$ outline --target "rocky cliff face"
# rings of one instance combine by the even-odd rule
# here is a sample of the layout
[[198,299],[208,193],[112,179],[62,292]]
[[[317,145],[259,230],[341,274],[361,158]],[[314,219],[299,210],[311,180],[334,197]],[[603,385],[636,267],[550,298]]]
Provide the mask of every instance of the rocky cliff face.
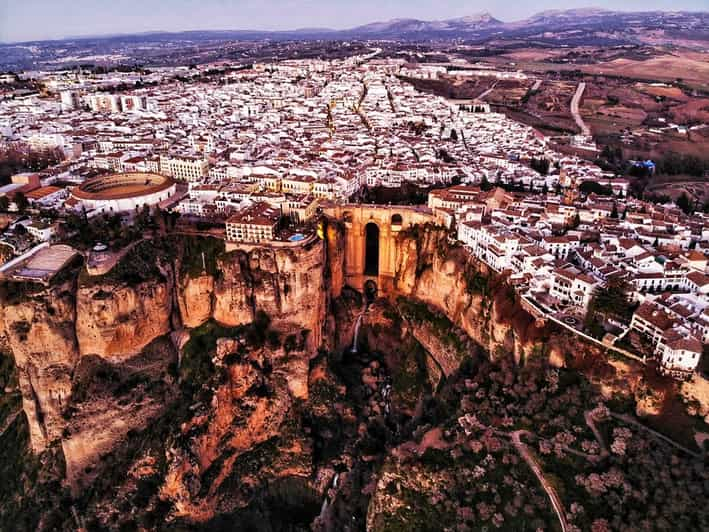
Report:
[[617,395],[633,398],[638,416],[657,415],[674,386],[672,382],[648,384],[648,375],[655,373],[631,361],[622,362],[609,359],[603,349],[553,324],[537,320],[524,308],[505,278],[470,256],[464,249],[448,242],[446,231],[439,227],[424,225],[399,233],[396,243],[397,266],[394,293],[390,294],[415,339],[424,347],[445,375],[449,375],[459,367],[463,357],[477,352],[477,346],[482,347],[493,361],[512,354],[517,364],[525,364],[532,358],[540,358],[556,367],[567,367],[581,371],[601,388],[606,399]]
[[[170,450],[167,473],[161,491],[163,499],[171,501],[174,506],[173,518],[194,521],[207,521],[219,513],[226,513],[247,505],[253,492],[259,489],[268,478],[270,483],[280,478],[293,477],[308,478],[312,472],[310,452],[310,441],[300,427],[294,402],[307,400],[308,390],[307,386],[309,354],[304,352],[285,353],[282,349],[246,348],[241,340],[224,338],[218,341],[214,362],[218,372],[222,373],[222,384],[215,388],[209,404],[199,406],[192,418],[180,428],[182,444],[175,443]],[[254,449],[268,449],[269,461],[253,460]]]
[[[214,282],[213,307],[213,318],[221,324],[235,326],[253,322],[257,311],[263,311],[270,317],[272,326],[277,330],[286,334],[300,333],[304,329],[309,331],[308,345],[311,350],[317,348],[322,340],[322,330],[326,315],[327,292],[325,288],[325,258],[322,241],[317,241],[298,248],[256,248],[232,251],[219,259],[218,266],[220,274]],[[194,304],[186,292],[183,296],[185,309],[204,308],[205,297],[198,298]]]
[[309,349],[314,349],[321,344],[323,325],[325,320],[328,295],[325,284],[325,258],[323,244],[320,240],[300,247],[286,248],[245,247],[220,255],[216,261],[214,274],[202,272],[198,275],[178,274],[177,300],[183,325],[189,328],[197,327],[211,318],[224,325],[237,326],[252,323],[260,310],[269,316],[273,328],[282,333],[299,335],[302,330],[309,330]]
[[97,355],[105,359],[118,361],[127,359],[141,352],[143,348],[156,338],[166,334],[170,331],[171,300],[171,287],[165,282],[150,281],[133,286],[107,283],[79,287],[77,295],[76,324],[76,334],[81,356]]
[[174,347],[166,337],[158,337],[134,356],[112,361],[93,355],[82,356],[73,374],[71,400],[64,413],[65,427],[62,435],[61,444],[66,464],[66,478],[74,493],[78,493],[80,488],[92,482],[102,472],[101,459],[107,457],[120,445],[125,444],[130,435],[141,431],[162,414],[164,410],[176,396],[177,390],[171,368],[176,363],[177,355]]
[[[167,370],[175,360],[175,349],[164,339],[181,325],[193,329],[212,319],[227,327],[253,323],[259,310],[270,318],[270,327],[281,342],[288,339],[290,350],[298,343],[306,353],[301,364],[290,367],[287,388],[293,397],[307,398],[307,360],[321,343],[328,298],[324,277],[325,260],[322,242],[316,241],[296,249],[249,248],[219,254],[213,272],[183,273],[180,259],[172,263],[160,255],[162,248],[155,244],[158,271],[147,278],[141,277],[146,266],[127,256],[119,266],[120,272],[97,278],[74,275],[70,281],[28,294],[23,287],[13,286],[4,294],[0,322],[18,367],[24,407],[29,423],[33,450],[40,452],[53,442],[62,442],[69,480],[74,484],[92,479],[94,463],[117,446],[130,431],[140,430],[163,410],[175,389]],[[184,250],[178,250],[178,257],[184,259]],[[116,381],[120,389],[111,391]],[[159,350],[153,344],[160,340]]]
[[[461,249],[448,243],[445,229],[432,225],[419,225],[400,232],[395,242],[396,269],[392,292],[381,295],[395,301],[400,297],[424,303],[442,313],[444,318],[460,330],[454,335],[461,336],[458,343],[464,343],[466,334],[494,357],[511,352],[518,362],[542,350],[542,339],[548,340],[549,331],[522,308],[514,293],[501,278],[473,259]],[[335,222],[327,227],[328,272],[331,280],[330,286],[333,294],[340,295],[344,281],[342,230]],[[421,309],[427,316],[410,316],[414,334],[423,344],[436,342],[434,331],[429,330],[436,317],[427,310]],[[450,349],[446,346],[433,345],[429,346],[446,373],[454,371],[460,363],[464,349]]]
[[188,328],[196,327],[207,321],[213,314],[214,306],[215,276],[206,274],[202,274],[196,277],[186,276],[180,281],[180,286],[178,292],[178,297],[179,311],[182,318],[183,325]]
[[19,287],[17,297],[5,297],[2,303],[2,324],[17,366],[24,410],[29,423],[32,448],[36,452],[40,452],[50,443],[60,438],[65,424],[61,414],[64,408],[68,405],[71,393],[71,377],[79,356],[79,352],[74,331],[75,314],[74,291],[73,283],[67,282],[49,289],[28,294],[25,287]]
[[[396,272],[392,292],[380,295],[388,297],[405,321],[410,333],[428,352],[436,367],[430,369],[449,375],[456,370],[465,356],[476,352],[481,346],[493,360],[511,354],[518,364],[525,364],[530,358],[541,357],[556,367],[571,367],[579,369],[606,388],[608,393],[647,395],[640,383],[642,371],[634,370],[640,377],[628,380],[625,374],[609,363],[603,350],[582,340],[554,325],[537,320],[525,309],[504,277],[492,271],[455,244],[451,244],[444,229],[431,225],[418,225],[400,232],[395,241]],[[343,294],[343,260],[342,229],[333,224],[328,227],[327,237],[329,270],[332,280],[331,289],[334,294]],[[338,316],[339,345],[351,345],[352,335],[350,324],[354,322],[358,309]],[[369,315],[364,320],[372,325],[387,326],[380,316]]]

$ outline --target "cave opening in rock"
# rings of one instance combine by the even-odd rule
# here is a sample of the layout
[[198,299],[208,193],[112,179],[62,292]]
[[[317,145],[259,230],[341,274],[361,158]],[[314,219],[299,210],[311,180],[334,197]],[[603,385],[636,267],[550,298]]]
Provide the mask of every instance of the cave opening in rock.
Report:
[[371,222],[365,226],[365,275],[377,276],[379,273],[379,228],[375,223]]

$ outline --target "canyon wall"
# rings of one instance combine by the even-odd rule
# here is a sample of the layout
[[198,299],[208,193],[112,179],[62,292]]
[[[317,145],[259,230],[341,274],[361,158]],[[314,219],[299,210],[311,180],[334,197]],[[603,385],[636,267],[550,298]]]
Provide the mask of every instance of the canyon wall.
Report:
[[[166,476],[161,489],[161,497],[174,503],[174,519],[183,517],[191,521],[204,521],[247,505],[254,491],[263,484],[288,477],[310,478],[312,471],[311,442],[300,426],[294,402],[308,400],[308,370],[310,353],[298,351],[286,353],[282,348],[246,348],[234,339],[223,338],[218,341],[214,361],[217,369],[222,373],[221,384],[215,388],[209,405],[200,405],[192,418],[180,427],[180,438],[170,446]],[[258,461],[247,455],[256,449],[269,454],[268,460]]]
[[[271,247],[246,246],[216,255],[213,268],[183,268],[187,258],[178,253],[175,260],[168,261],[155,254],[161,274],[135,281],[113,273],[99,278],[81,275],[76,279],[3,303],[2,324],[18,365],[25,409],[30,422],[32,445],[37,452],[60,438],[67,423],[62,415],[70,405],[73,376],[81,358],[94,356],[114,364],[128,363],[140,355],[152,342],[184,328],[193,329],[211,319],[230,328],[251,323],[261,311],[269,317],[269,326],[282,338],[305,339],[304,351],[313,355],[320,346],[338,348],[343,344],[338,325],[330,311],[330,298],[339,296],[345,283],[344,253],[345,245],[342,227],[336,222],[327,225],[325,241],[316,239],[297,246]],[[398,234],[396,241],[396,268],[393,292],[383,295],[395,298],[401,295],[423,301],[441,310],[457,326],[493,354],[500,350],[511,351],[521,360],[535,349],[536,324],[504,294],[471,290],[472,264],[461,251],[447,248],[445,231],[420,224]],[[460,361],[454,351],[430,348],[440,353],[439,366],[452,372]],[[412,329],[424,344],[431,344],[425,323]],[[130,253],[123,259],[122,274],[133,267]],[[127,421],[124,432],[136,427]],[[76,441],[68,449],[81,447]],[[81,456],[82,465],[91,459]],[[159,244],[145,243],[159,250]]]
[[279,248],[248,246],[225,253],[217,259],[217,273],[213,275],[203,274],[194,277],[180,276],[177,298],[184,327],[196,327],[211,318],[226,326],[238,326],[253,322],[258,311],[262,311],[270,318],[272,328],[284,334],[300,334],[302,330],[308,330],[308,348],[314,350],[321,344],[326,315],[328,292],[325,285],[325,257],[322,241],[317,240],[304,245]]
[[[92,278],[77,269],[50,287],[26,291],[24,286],[2,285],[0,323],[15,358],[34,452],[61,447],[66,465],[66,479],[76,495],[93,482],[91,489],[110,491],[112,511],[120,513],[113,501],[136,489],[136,479],[146,477],[161,502],[168,502],[172,519],[205,522],[241,510],[271,486],[294,481],[321,497],[334,485],[335,469],[319,466],[330,438],[345,446],[342,426],[369,444],[369,432],[345,399],[349,392],[368,399],[363,415],[379,419],[386,410],[401,418],[416,416],[427,396],[469,356],[488,354],[493,359],[512,354],[519,365],[539,356],[559,365],[599,361],[602,372],[610,367],[604,354],[564,331],[535,319],[523,308],[504,276],[491,271],[450,240],[446,229],[430,224],[415,225],[397,232],[389,244],[395,270],[379,288],[379,299],[364,315],[359,338],[360,354],[376,357],[362,369],[349,350],[366,295],[347,289],[346,245],[344,227],[336,221],[324,226],[325,239],[274,247],[242,246],[227,252],[212,242],[194,241],[189,245],[148,243],[136,258],[128,255],[112,273]],[[628,376],[636,367],[603,375],[604,395],[639,387]],[[203,249],[215,250],[206,261]],[[316,431],[314,417],[324,421]],[[354,483],[353,494],[365,488]]]
[[[433,226],[416,226],[411,231],[400,233],[397,239],[397,259],[394,296],[404,296],[424,302],[442,311],[449,320],[490,353],[492,359],[510,352],[519,363],[541,347],[540,340],[548,335],[544,325],[538,322],[520,306],[512,288],[505,283],[503,278],[472,257],[462,248],[447,243],[447,231]],[[449,362],[443,366],[456,366],[455,361]]]
[[44,291],[29,294],[28,288],[22,285],[11,287],[15,289],[13,294],[5,293],[1,304],[0,321],[17,366],[24,411],[29,423],[31,444],[34,452],[40,452],[50,443],[60,438],[65,424],[62,414],[69,402],[71,394],[71,375],[80,355],[74,330],[75,320],[75,290],[73,282],[65,282]]
[[[456,244],[448,241],[448,230],[432,223],[414,225],[400,231],[386,243],[395,264],[393,282],[386,279],[378,295],[389,298],[394,304],[401,298],[424,303],[443,314],[459,331],[433,331],[431,325],[436,322],[436,315],[418,305],[409,305],[407,318],[417,339],[428,348],[442,368],[449,373],[458,367],[467,349],[458,349],[465,341],[461,331],[490,353],[494,358],[511,352],[520,364],[528,357],[543,351],[553,360],[562,365],[564,356],[550,338],[549,328],[536,320],[521,306],[513,291],[505,282],[503,277],[491,271]],[[333,297],[341,295],[343,271],[352,270],[343,262],[347,260],[342,250],[343,230],[333,223],[326,232],[331,276],[339,282],[332,282]],[[436,337],[448,337],[452,341],[443,345]]]
[[165,409],[176,390],[175,379],[169,375],[169,366],[177,361],[176,347],[168,339],[186,328],[196,328],[211,319],[228,328],[252,323],[261,311],[269,317],[269,330],[303,349],[299,357],[291,357],[292,375],[286,385],[293,397],[307,397],[307,362],[323,341],[329,293],[325,285],[325,254],[322,240],[315,240],[303,245],[276,249],[251,246],[218,255],[213,271],[183,272],[179,249],[175,260],[166,260],[156,245],[155,260],[161,273],[137,282],[133,270],[141,268],[140,261],[133,265],[130,253],[115,272],[96,278],[74,270],[71,280],[42,289],[7,283],[3,292],[0,324],[15,358],[33,450],[37,453],[58,442],[63,446],[69,482],[73,483],[93,477],[93,465],[122,441],[130,431],[141,430]]
[[[99,278],[76,272],[72,280],[19,297],[4,297],[1,323],[18,365],[24,407],[30,426],[32,446],[37,453],[56,441],[63,446],[69,482],[76,487],[94,477],[99,460],[118,447],[131,431],[145,430],[180,393],[174,366],[181,367],[183,343],[201,326],[213,322],[231,330],[257,322],[263,331],[249,331],[283,347],[285,353],[267,355],[284,369],[277,389],[287,390],[289,401],[308,398],[308,365],[320,346],[336,352],[351,343],[356,314],[362,311],[361,297],[354,295],[347,305],[333,301],[344,293],[346,244],[342,226],[336,221],[325,226],[325,239],[278,247],[242,246],[230,251],[216,251],[205,262],[203,253],[171,241],[166,245],[151,241],[134,248],[135,258],[128,254],[114,271]],[[546,326],[535,321],[520,305],[505,281],[447,241],[446,230],[426,223],[400,231],[395,238],[395,272],[382,295],[395,303],[409,333],[434,359],[426,361],[434,375],[451,373],[478,343],[494,357],[512,352],[519,363],[539,352],[563,362],[574,345],[559,342]],[[275,425],[262,416],[249,420],[248,431],[268,435]],[[288,410],[277,402],[268,402],[273,413]],[[221,418],[219,402],[213,415]],[[241,386],[235,380],[229,389]]]
[[119,285],[109,282],[79,286],[77,293],[76,324],[76,334],[81,356],[97,355],[104,359],[119,361],[127,359],[140,353],[144,347],[156,338],[170,332],[171,288],[166,281],[150,281],[134,285]]

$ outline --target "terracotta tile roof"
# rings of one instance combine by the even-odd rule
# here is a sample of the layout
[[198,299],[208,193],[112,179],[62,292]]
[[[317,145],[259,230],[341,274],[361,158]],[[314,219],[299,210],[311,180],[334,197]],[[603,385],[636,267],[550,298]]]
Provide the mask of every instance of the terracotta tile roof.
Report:
[[660,307],[650,302],[645,302],[634,312],[638,317],[651,324],[662,331],[670,330],[676,322],[676,320],[670,316],[667,312]]

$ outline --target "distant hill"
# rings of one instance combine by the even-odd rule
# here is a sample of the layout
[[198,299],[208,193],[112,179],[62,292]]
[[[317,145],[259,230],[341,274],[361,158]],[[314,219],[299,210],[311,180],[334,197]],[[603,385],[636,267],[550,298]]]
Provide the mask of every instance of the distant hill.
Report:
[[131,60],[148,64],[173,64],[184,59],[183,50],[190,46],[198,46],[190,60],[200,62],[206,57],[199,50],[210,49],[209,59],[230,56],[217,50],[221,44],[230,42],[339,41],[373,41],[380,40],[417,42],[455,40],[463,40],[471,44],[483,45],[493,40],[498,44],[505,41],[518,43],[527,41],[535,46],[609,46],[633,44],[640,45],[662,43],[705,49],[709,48],[709,11],[699,12],[624,12],[593,8],[543,11],[524,20],[509,22],[502,21],[485,12],[458,18],[430,21],[411,18],[400,18],[377,22],[342,30],[323,28],[303,28],[285,31],[244,30],[234,29],[219,30],[161,31],[130,34],[74,37],[60,40],[0,44],[0,69],[27,69],[61,64],[61,57],[105,57],[122,55],[122,61]]
[[336,39],[357,36],[369,38],[402,38],[407,39],[426,38],[430,36],[455,38],[494,33],[503,37],[518,31],[545,29],[558,32],[573,28],[585,28],[596,31],[604,24],[609,24],[611,28],[624,24],[631,26],[675,30],[687,27],[694,29],[709,29],[709,11],[699,12],[667,12],[659,11],[637,12],[623,12],[590,7],[565,10],[551,10],[543,11],[523,20],[504,22],[485,12],[458,18],[429,21],[411,18],[398,18],[386,21],[380,21],[342,30],[326,28],[305,28],[277,31],[241,29],[173,31],[158,31],[129,34],[119,34],[96,36],[73,36],[61,40],[100,39],[133,39],[159,40],[183,38],[191,40],[211,40],[217,38],[291,39],[326,38]]
[[346,30],[346,33],[378,35],[408,36],[432,32],[448,32],[452,34],[464,33],[492,27],[499,27],[505,24],[486,12],[470,16],[445,20],[429,21],[414,19],[395,19],[383,22],[377,22]]

